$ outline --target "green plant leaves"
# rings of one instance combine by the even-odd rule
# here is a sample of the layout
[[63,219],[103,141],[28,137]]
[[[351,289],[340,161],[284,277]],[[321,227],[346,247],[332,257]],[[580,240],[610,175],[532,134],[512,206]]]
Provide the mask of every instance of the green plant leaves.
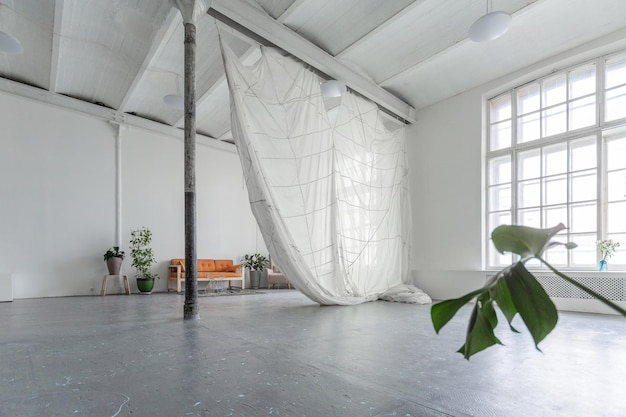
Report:
[[520,255],[522,260],[528,259],[534,257],[541,257],[545,249],[547,249],[553,236],[566,228],[561,222],[555,227],[547,229],[537,229],[524,226],[517,226],[503,225],[498,227],[492,231],[492,240],[496,248],[500,253],[511,252]]
[[558,316],[556,308],[542,286],[530,272],[525,267],[520,261],[503,275],[503,279],[510,292],[512,303],[517,310],[530,332],[534,340],[536,347],[554,328],[558,320]]
[[525,264],[530,259],[537,258],[558,276],[593,296],[626,317],[626,311],[599,294],[560,272],[546,262],[541,257],[546,250],[557,245],[564,245],[568,249],[576,248],[575,244],[550,241],[557,233],[565,229],[562,223],[550,229],[537,229],[521,226],[498,226],[492,233],[492,241],[500,253],[511,252],[521,256],[519,261],[501,271],[483,287],[458,298],[444,301],[434,304],[431,309],[431,318],[434,328],[437,333],[449,322],[464,305],[476,299],[468,324],[465,343],[458,351],[468,360],[473,355],[495,344],[501,344],[494,332],[498,322],[495,306],[499,308],[507,320],[511,331],[519,333],[511,324],[513,320],[518,314],[528,329],[538,350],[538,345],[554,328],[558,320],[558,312],[546,292],[533,275],[526,269]]
[[458,350],[467,360],[472,355],[481,351],[495,344],[502,344],[498,338],[494,334],[494,330],[498,322],[496,313],[493,304],[493,300],[489,299],[487,294],[483,294],[479,299],[473,310],[468,326],[465,344]]
[[431,311],[431,319],[436,332],[440,331],[443,326],[449,322],[462,306],[476,298],[476,303],[473,309],[468,325],[465,344],[458,351],[468,360],[473,355],[495,344],[502,344],[495,335],[494,331],[498,323],[495,305],[499,307],[507,320],[512,331],[518,333],[511,323],[518,313],[532,335],[536,347],[555,327],[558,317],[556,308],[543,288],[531,273],[527,270],[521,261],[503,270],[491,281],[482,288],[457,299],[443,301],[432,306]]
[[483,288],[472,292],[460,298],[443,301],[435,304],[431,308],[431,318],[435,331],[439,334],[440,329],[452,319],[459,309],[467,303],[478,294],[484,293]]

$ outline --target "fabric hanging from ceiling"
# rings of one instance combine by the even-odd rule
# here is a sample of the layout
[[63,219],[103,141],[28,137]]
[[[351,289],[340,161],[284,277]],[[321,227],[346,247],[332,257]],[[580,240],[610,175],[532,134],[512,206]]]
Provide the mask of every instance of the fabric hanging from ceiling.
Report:
[[386,130],[379,108],[372,102],[348,91],[341,98],[341,105],[328,112],[320,91],[320,77],[303,63],[275,48],[262,47],[262,58],[250,68],[243,65],[223,41],[222,52],[231,96],[232,132],[241,160],[252,210],[272,258],[295,287],[311,299],[321,304],[351,305],[378,299],[423,303],[432,302],[427,295],[415,287],[403,284],[409,277],[410,210],[407,177],[407,165],[403,127],[393,131]]

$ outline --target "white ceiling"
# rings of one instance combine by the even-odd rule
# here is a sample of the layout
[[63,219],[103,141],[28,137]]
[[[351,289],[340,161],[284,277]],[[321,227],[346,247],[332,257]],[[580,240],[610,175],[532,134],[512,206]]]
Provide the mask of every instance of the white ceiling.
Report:
[[[419,109],[603,36],[626,28],[626,0],[491,0],[493,10],[505,10],[513,15],[512,27],[503,37],[489,43],[474,43],[467,38],[467,30],[476,19],[486,12],[486,0],[256,0],[248,0],[271,18],[273,25],[282,25],[314,44],[341,64],[415,108],[419,118]],[[23,55],[11,55],[0,52],[0,77],[37,87],[55,94],[67,96],[176,127],[183,127],[182,111],[169,108],[162,100],[166,94],[183,94],[183,28],[180,13],[168,0],[0,0],[0,30],[18,37],[24,48]],[[202,14],[197,21],[197,129],[200,134],[223,140],[230,139],[229,102],[217,36],[219,23],[210,14]],[[222,36],[242,59],[252,62],[258,54],[256,43],[232,30],[221,30]],[[236,8],[237,1],[217,0],[213,4],[226,3]],[[257,24],[271,32],[273,28],[263,20]],[[350,87],[353,80],[345,79]]]

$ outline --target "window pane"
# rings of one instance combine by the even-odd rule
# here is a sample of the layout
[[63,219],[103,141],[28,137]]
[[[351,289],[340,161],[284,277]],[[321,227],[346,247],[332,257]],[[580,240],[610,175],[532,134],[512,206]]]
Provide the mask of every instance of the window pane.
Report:
[[595,69],[595,65],[589,65],[570,72],[570,100],[594,93],[596,88]]
[[536,207],[541,204],[540,199],[540,184],[539,180],[532,180],[528,181],[523,181],[518,184],[518,207]]
[[489,211],[493,211],[510,210],[511,206],[511,185],[506,185],[502,186],[490,187],[489,204]]
[[543,125],[543,136],[549,136],[561,133],[566,131],[567,127],[566,123],[567,121],[567,113],[565,105],[561,105],[542,111]]
[[[509,265],[512,261],[512,254],[500,254],[495,248],[492,242],[490,240],[488,250],[488,262],[490,266],[504,266]],[[489,237],[492,231],[498,226],[511,224],[511,217],[510,212],[502,212],[500,213],[493,213],[489,215],[488,225]]]
[[595,170],[591,172],[587,171],[586,172],[576,173],[571,176],[571,201],[576,202],[594,200],[597,198],[597,178]]
[[552,248],[545,252],[544,257],[550,264],[557,267],[562,266],[560,267],[567,266],[568,258],[568,251],[565,247],[560,245],[561,246],[556,246]]
[[596,234],[574,235],[570,237],[572,241],[577,244],[577,247],[571,251],[571,266],[583,266],[587,267],[596,265],[597,260],[596,256],[597,250],[596,243]]
[[543,165],[544,175],[550,175],[563,173],[567,172],[567,144],[561,142],[560,144],[549,146],[543,148]]
[[543,81],[543,107],[550,106],[561,103],[566,101],[566,90],[567,82],[565,74],[562,74],[549,78]]
[[626,84],[626,56],[621,56],[619,57],[613,58],[606,61],[606,78],[605,80],[606,84],[605,88],[611,88],[619,85]]
[[626,117],[626,87],[623,87],[608,91],[606,93],[605,121],[609,121],[618,119]]
[[626,232],[626,202],[619,202],[615,203],[608,203],[607,226],[607,231],[609,234],[616,233],[622,233]]
[[498,123],[491,126],[490,141],[490,150],[493,151],[506,148],[511,146],[511,124],[510,120],[505,122]]
[[537,178],[541,176],[540,153],[540,149],[535,149],[528,151],[518,153],[518,179],[522,180],[527,179]]
[[572,205],[570,211],[570,233],[592,232],[595,233],[597,226],[597,210],[595,202],[593,203],[582,204],[576,205]]
[[507,183],[511,181],[511,161],[510,156],[507,155],[502,157],[491,159],[489,162],[489,184],[492,185]]
[[488,250],[488,260],[489,266],[498,267],[503,267],[507,266],[511,264],[513,259],[513,255],[508,253],[502,254],[494,247],[491,241]]
[[546,205],[562,204],[567,202],[567,179],[565,175],[550,177],[543,180],[544,182],[544,201]]
[[573,141],[570,142],[571,164],[571,170],[576,171],[585,169],[594,168],[597,166],[596,139],[592,137],[593,138],[586,138]]
[[553,227],[561,223],[568,225],[567,210],[567,205],[562,205],[558,206],[549,207],[544,209],[544,222],[543,227],[548,228]]
[[623,201],[626,197],[626,170],[620,170],[607,173],[607,198],[609,202],[618,201]]
[[530,209],[526,210],[518,210],[518,224],[520,225],[537,228],[541,228],[541,224],[540,209]]
[[610,138],[606,140],[607,160],[607,166],[608,170],[612,170],[626,168],[626,138]]
[[570,125],[569,129],[572,130],[588,126],[592,126],[596,124],[596,109],[595,96],[590,96],[570,103],[570,110],[569,119]]
[[509,93],[498,98],[496,98],[490,101],[490,120],[492,123],[502,121],[511,118],[511,97]]
[[538,83],[535,83],[524,87],[517,90],[517,111],[518,115],[523,115],[535,111],[539,110],[540,106],[540,87]]
[[517,139],[518,143],[522,143],[532,141],[540,138],[540,124],[539,113],[533,113],[523,117],[518,118],[518,137]]

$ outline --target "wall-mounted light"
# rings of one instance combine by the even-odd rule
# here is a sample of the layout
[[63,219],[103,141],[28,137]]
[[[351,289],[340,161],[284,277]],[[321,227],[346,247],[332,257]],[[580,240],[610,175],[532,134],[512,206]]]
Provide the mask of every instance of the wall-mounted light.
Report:
[[22,45],[18,39],[0,30],[0,51],[11,54],[23,54],[24,50]]
[[322,96],[327,98],[334,97],[339,97],[348,90],[344,82],[336,80],[328,80],[323,82],[320,87]]
[[471,40],[475,42],[484,42],[494,40],[503,35],[510,28],[512,19],[508,13],[502,11],[490,12],[490,0],[487,0],[487,13],[475,21],[469,29],[468,35]]

